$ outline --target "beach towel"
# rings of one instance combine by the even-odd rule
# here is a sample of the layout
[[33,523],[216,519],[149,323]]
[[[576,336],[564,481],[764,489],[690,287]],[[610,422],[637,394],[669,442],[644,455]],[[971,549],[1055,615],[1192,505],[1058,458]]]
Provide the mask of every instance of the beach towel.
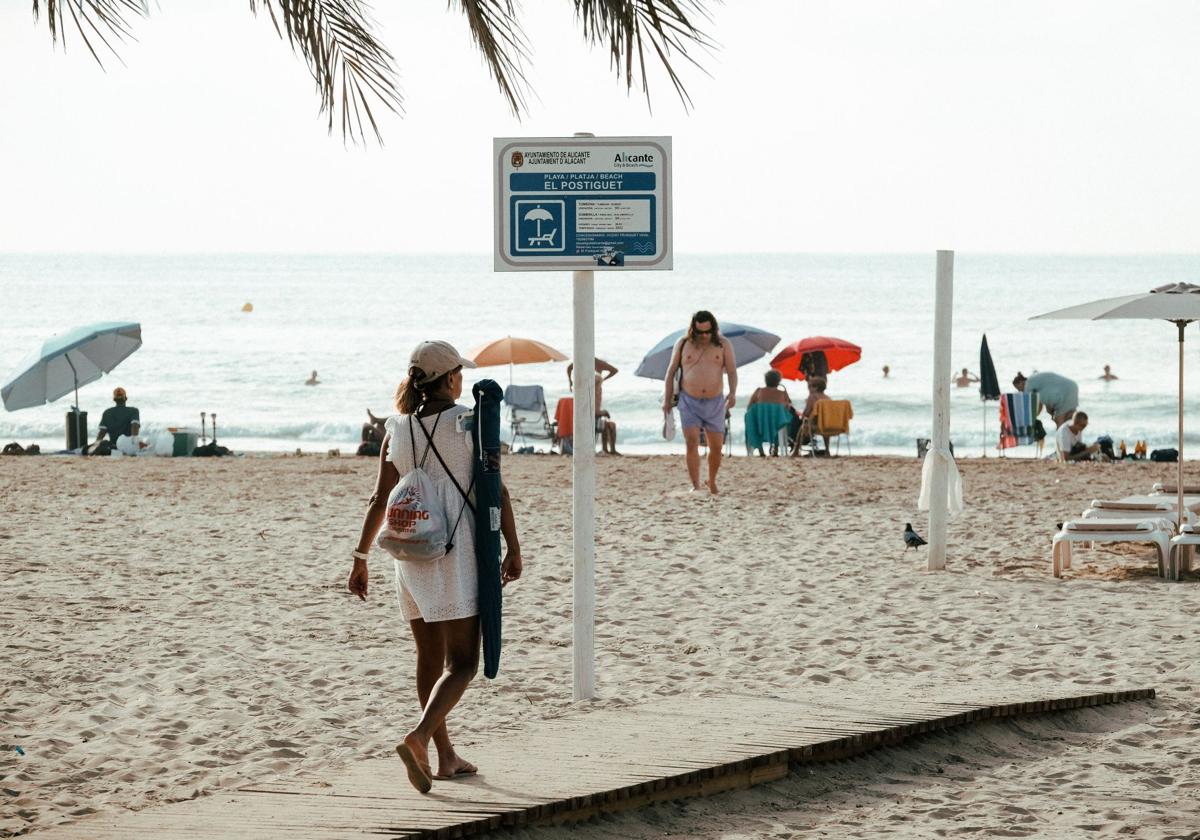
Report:
[[510,385],[504,390],[503,399],[509,406],[520,410],[540,412],[545,406],[544,389],[539,385]]
[[559,439],[571,438],[573,435],[573,397],[563,397],[558,400],[555,411],[555,419]]
[[756,403],[747,408],[744,418],[746,447],[751,450],[757,450],[765,444],[770,445],[777,443],[779,429],[791,424],[791,414],[785,405],[777,403]]
[[929,512],[931,499],[933,466],[939,459],[947,462],[947,506],[949,517],[953,518],[963,511],[964,505],[962,480],[953,457],[948,449],[930,449],[926,454],[922,470],[922,480],[918,503],[918,511]]
[[817,429],[819,433],[831,435],[849,433],[849,422],[853,417],[852,404],[847,400],[828,400],[818,401],[815,408]]
[[1038,438],[1036,432],[1036,416],[1041,407],[1034,394],[1020,392],[1003,393],[1000,402],[1000,450],[1034,443]]

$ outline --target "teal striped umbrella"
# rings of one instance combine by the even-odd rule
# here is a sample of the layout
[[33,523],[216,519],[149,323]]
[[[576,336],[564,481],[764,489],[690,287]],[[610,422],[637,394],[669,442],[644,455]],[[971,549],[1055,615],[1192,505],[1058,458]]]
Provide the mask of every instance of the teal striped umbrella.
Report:
[[[0,398],[8,412],[53,402],[70,392],[75,391],[75,405],[78,410],[78,388],[94,381],[112,370],[142,345],[140,324],[132,322],[105,322],[75,328],[49,338],[42,346],[23,361],[0,389]],[[82,416],[77,413],[78,431],[82,439]]]

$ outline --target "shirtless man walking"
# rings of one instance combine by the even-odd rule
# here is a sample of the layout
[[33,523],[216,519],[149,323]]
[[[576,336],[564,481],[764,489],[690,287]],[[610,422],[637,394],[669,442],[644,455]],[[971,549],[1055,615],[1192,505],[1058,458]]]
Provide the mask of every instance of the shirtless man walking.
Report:
[[[717,477],[722,458],[726,412],[736,405],[737,372],[734,350],[729,341],[721,337],[717,321],[710,312],[701,310],[693,314],[688,332],[675,346],[666,376],[664,413],[671,413],[674,394],[676,370],[682,369],[681,388],[678,398],[680,418],[687,449],[687,468],[694,490],[701,489],[699,444],[701,432],[705,434],[708,447],[708,489],[713,494],[718,494]],[[722,395],[722,375],[728,376],[729,396]]]

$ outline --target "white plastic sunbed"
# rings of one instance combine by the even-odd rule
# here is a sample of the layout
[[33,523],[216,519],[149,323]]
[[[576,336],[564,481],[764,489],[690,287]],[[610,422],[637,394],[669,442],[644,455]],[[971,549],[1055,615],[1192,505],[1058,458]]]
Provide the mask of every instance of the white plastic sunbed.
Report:
[[[1121,520],[1135,521],[1142,520],[1168,520],[1173,527],[1178,519],[1175,500],[1164,497],[1158,501],[1141,501],[1142,497],[1128,497],[1120,500],[1093,500],[1088,508],[1082,514],[1084,519]],[[1196,515],[1191,509],[1185,509],[1184,522],[1196,522]]]
[[1063,569],[1071,569],[1073,543],[1120,542],[1137,542],[1154,544],[1157,551],[1159,575],[1167,578],[1172,559],[1170,542],[1173,536],[1174,524],[1164,519],[1111,520],[1099,519],[1079,519],[1063,523],[1061,530],[1054,536],[1052,544],[1052,572],[1055,577],[1061,577]]

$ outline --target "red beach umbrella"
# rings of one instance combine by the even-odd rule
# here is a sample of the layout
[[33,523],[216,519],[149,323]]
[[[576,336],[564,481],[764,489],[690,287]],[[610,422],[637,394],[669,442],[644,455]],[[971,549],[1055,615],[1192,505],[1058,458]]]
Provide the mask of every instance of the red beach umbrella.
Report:
[[824,353],[829,371],[835,371],[861,360],[861,347],[841,339],[822,336],[814,336],[798,340],[788,345],[770,362],[770,366],[779,371],[784,378],[795,380],[805,380],[805,374],[801,369],[801,363],[805,354],[820,352]]

